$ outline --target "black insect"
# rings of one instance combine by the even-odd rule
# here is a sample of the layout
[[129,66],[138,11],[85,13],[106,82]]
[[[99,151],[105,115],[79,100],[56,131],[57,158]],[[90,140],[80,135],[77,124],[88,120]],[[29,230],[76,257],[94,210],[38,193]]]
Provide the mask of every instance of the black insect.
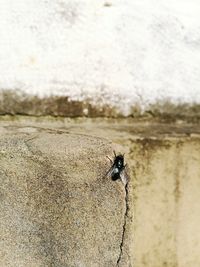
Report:
[[110,176],[113,181],[115,181],[119,179],[126,185],[128,180],[128,177],[125,170],[126,166],[126,163],[124,166],[124,155],[121,154],[117,155],[114,151],[114,158],[113,162],[109,157],[107,158],[111,161],[112,165],[108,172],[107,172],[106,176]]

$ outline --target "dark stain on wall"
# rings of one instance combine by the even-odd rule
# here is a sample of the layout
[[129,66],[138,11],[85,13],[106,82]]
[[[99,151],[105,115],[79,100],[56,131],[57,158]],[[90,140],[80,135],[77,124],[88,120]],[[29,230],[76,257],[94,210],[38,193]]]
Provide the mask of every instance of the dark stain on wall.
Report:
[[102,103],[103,99],[99,101],[91,101],[91,99],[80,100],[73,100],[66,96],[53,96],[40,98],[40,97],[23,93],[18,89],[14,90],[0,90],[0,115],[8,115],[6,114],[15,115],[19,114],[21,115],[44,116],[48,115],[74,118],[75,117],[86,117],[95,118],[99,117],[110,118],[131,118],[152,120],[160,122],[169,123],[184,121],[191,123],[200,123],[200,105],[190,105],[184,104],[176,105],[168,102],[151,105],[144,111],[141,110],[139,105],[133,104],[130,111],[129,115],[124,115],[117,107]]

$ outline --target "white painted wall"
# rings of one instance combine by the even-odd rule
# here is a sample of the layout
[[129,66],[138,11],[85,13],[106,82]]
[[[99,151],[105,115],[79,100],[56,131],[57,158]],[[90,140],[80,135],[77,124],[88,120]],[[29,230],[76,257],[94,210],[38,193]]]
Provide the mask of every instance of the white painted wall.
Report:
[[200,0],[82,0],[0,0],[0,89],[20,89],[30,94],[36,94],[40,96],[59,95],[67,95],[74,99],[90,98],[94,102],[108,103],[118,107],[127,114],[131,105],[138,104],[143,108],[147,107],[149,103],[166,100],[170,100],[175,103],[183,102],[190,103],[200,103]]

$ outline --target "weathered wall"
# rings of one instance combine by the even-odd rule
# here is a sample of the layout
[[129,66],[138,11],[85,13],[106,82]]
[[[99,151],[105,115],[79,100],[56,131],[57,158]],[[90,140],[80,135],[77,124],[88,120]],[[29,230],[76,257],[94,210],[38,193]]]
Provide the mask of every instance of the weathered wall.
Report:
[[[25,118],[13,121],[7,120],[1,121],[0,163],[0,193],[1,201],[0,210],[1,214],[0,219],[1,242],[0,243],[0,266],[35,266],[83,266],[87,267],[100,266],[105,267],[116,266],[118,259],[120,267],[200,267],[200,261],[200,207],[200,170],[199,166],[200,156],[200,130],[198,125],[180,125],[152,124],[130,121],[113,121],[107,122],[99,120],[53,120]],[[124,153],[130,176],[127,200],[123,185],[119,182],[115,183],[108,178],[104,178],[104,173],[110,167],[106,155],[112,156],[112,149]],[[112,147],[108,140],[112,140]]]
[[134,205],[135,219],[132,226],[132,231],[134,231],[134,250],[135,266],[142,267],[146,266],[151,267],[177,266],[182,267],[196,267],[200,265],[200,259],[199,255],[200,245],[200,211],[198,205],[200,198],[200,170],[199,166],[200,154],[200,146],[199,139],[193,139],[187,138],[183,140],[145,140],[137,141],[132,150],[132,157],[136,164],[135,170],[136,184],[134,192]]
[[[18,1],[6,0],[0,0],[0,67],[1,71],[0,84],[0,90],[8,90],[20,91],[27,94],[20,96],[22,102],[32,94],[38,97],[65,96],[71,101],[86,101],[99,109],[98,115],[102,113],[102,107],[110,107],[125,115],[142,113],[147,110],[156,111],[162,111],[162,103],[186,104],[190,105],[200,103],[200,32],[200,24],[199,20],[200,6],[198,0],[157,1],[153,0],[104,0],[75,1],[69,0],[22,0]],[[38,107],[35,109],[26,103],[29,110],[24,110],[18,105],[19,101],[14,101],[17,106],[15,113],[37,113]],[[75,115],[91,115],[90,106],[79,105],[80,110],[73,113]],[[71,115],[70,110],[63,106],[60,111],[51,110],[52,114]],[[13,113],[13,102],[10,108],[4,103],[4,112]],[[47,108],[43,107],[42,114],[48,113],[51,104],[47,104]],[[6,101],[1,95],[1,103]],[[69,106],[67,99],[64,106]],[[183,110],[186,114],[188,106]],[[108,110],[104,115],[110,115]]]

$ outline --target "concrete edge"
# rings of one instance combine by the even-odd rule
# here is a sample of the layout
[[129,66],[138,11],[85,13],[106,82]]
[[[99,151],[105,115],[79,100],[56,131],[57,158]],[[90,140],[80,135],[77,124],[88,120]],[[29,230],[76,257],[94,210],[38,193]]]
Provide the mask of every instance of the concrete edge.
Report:
[[95,118],[99,117],[110,118],[128,118],[130,117],[140,119],[156,119],[163,122],[174,122],[178,120],[183,120],[183,121],[196,123],[200,121],[200,105],[195,103],[191,105],[186,103],[175,104],[167,100],[148,105],[145,109],[142,109],[140,105],[134,104],[129,108],[129,112],[125,114],[116,106],[111,106],[105,103],[103,99],[99,100],[87,99],[81,101],[79,100],[73,100],[66,96],[51,96],[43,98],[33,95],[29,95],[19,90],[1,90],[0,95],[0,115],[17,115],[48,116],[75,117],[84,117]]

